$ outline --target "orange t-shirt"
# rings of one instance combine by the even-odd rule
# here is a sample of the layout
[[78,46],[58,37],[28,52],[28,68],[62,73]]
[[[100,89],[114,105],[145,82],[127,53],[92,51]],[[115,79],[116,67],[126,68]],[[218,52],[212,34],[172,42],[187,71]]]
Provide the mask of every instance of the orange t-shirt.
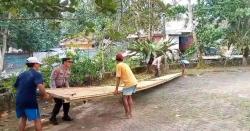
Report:
[[116,67],[116,77],[120,77],[121,81],[124,83],[125,87],[126,89],[126,87],[130,87],[136,85],[137,85],[137,80],[134,75],[132,71],[128,65],[125,63],[121,62],[117,64]]

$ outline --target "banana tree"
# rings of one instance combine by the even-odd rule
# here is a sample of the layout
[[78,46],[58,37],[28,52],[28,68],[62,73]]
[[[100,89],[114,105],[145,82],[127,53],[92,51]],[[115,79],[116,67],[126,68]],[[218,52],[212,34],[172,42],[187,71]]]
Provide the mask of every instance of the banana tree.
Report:
[[171,40],[165,41],[167,42],[157,43],[156,43],[148,40],[146,41],[138,41],[133,43],[129,45],[128,50],[136,52],[142,55],[143,55],[144,59],[144,60],[147,64],[151,65],[150,60],[153,56],[162,56],[166,54],[166,52],[170,51],[170,52],[172,51],[168,48],[171,46],[175,44],[176,43],[171,43]]

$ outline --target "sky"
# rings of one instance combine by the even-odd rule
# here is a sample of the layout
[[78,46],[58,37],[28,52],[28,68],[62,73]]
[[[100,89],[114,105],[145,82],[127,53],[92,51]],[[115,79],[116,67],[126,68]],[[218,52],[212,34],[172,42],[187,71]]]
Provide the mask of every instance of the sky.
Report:
[[[188,0],[175,0],[181,5],[187,5],[188,4]],[[170,3],[171,4],[173,0],[161,0],[164,1],[166,3]],[[191,0],[192,4],[196,4],[197,2],[197,0]]]

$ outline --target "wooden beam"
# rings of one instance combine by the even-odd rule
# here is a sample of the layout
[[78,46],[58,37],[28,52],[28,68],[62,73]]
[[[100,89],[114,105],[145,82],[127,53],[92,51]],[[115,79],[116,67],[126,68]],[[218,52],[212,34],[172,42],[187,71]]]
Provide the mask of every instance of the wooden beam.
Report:
[[[64,99],[70,101],[82,99],[92,99],[100,97],[112,96],[115,88],[115,86],[104,86],[102,87],[98,86],[94,86],[92,87],[80,87],[64,88],[52,89],[48,89],[47,92],[51,94],[54,97]],[[175,73],[177,74],[172,74],[164,76],[149,80],[139,82],[137,86],[137,91],[140,91],[155,87],[157,86],[165,83],[181,76],[181,73]],[[119,92],[123,91],[122,90],[122,87],[119,87]]]

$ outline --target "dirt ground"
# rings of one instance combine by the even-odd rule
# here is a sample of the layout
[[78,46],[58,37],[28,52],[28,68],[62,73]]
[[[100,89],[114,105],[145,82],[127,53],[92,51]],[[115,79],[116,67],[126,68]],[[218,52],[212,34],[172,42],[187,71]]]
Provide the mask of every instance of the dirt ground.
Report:
[[250,130],[250,72],[249,68],[245,68],[241,69],[234,69],[225,71],[216,71],[204,73],[198,75],[194,75],[177,79],[167,84],[142,92],[138,93],[134,96],[135,104],[134,115],[132,119],[123,119],[124,113],[120,100],[120,97],[113,97],[97,100],[74,108],[72,114],[75,118],[74,122],[68,123],[64,122],[57,126],[50,125],[45,127],[45,131],[76,131],[80,130],[85,131],[193,131],[195,130],[200,131],[202,130],[217,131],[221,130],[230,131]]
[[[221,69],[201,71],[194,70],[190,70],[188,76],[179,78],[169,83],[138,93],[134,95],[135,105],[133,119],[124,119],[124,110],[121,103],[121,97],[119,96],[109,97],[87,102],[86,104],[81,104],[72,108],[71,114],[74,118],[73,122],[61,122],[57,127],[49,124],[45,125],[44,130],[47,131],[99,131],[250,131],[250,68],[235,68],[225,69],[221,68]],[[10,131],[12,129],[2,128],[5,131]],[[0,123],[0,130],[1,130],[1,121]],[[6,124],[11,123],[7,121]],[[61,116],[58,117],[60,120]]]

